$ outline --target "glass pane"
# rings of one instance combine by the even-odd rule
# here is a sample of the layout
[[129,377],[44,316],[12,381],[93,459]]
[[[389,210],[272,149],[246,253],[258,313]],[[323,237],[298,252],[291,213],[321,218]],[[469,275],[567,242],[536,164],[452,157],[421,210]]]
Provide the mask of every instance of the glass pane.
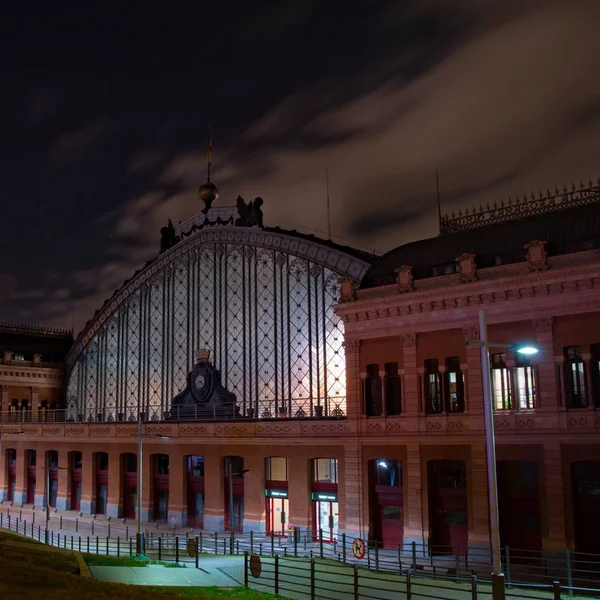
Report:
[[401,521],[403,517],[402,514],[402,507],[396,506],[382,506],[380,507],[382,519],[387,520],[394,520]]
[[338,483],[337,474],[337,459],[321,458],[314,460],[314,481],[322,483]]
[[104,514],[106,513],[107,501],[107,484],[100,484],[98,490],[98,505],[97,509],[99,513]]
[[287,481],[287,459],[280,457],[271,457],[266,459],[266,480],[283,481]]
[[199,520],[203,520],[204,508],[204,494],[200,492],[195,492],[193,499],[193,515],[195,519]]
[[50,485],[50,493],[49,502],[50,506],[54,507],[56,506],[56,502],[58,489],[58,481],[56,480],[51,480]]

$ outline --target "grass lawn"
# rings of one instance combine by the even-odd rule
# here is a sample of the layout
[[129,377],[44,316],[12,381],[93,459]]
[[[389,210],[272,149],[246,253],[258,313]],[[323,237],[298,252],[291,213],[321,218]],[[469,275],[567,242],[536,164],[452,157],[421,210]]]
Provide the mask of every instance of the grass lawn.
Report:
[[33,542],[24,547],[8,546],[1,542],[27,542],[23,537],[0,532],[0,599],[5,600],[113,600],[166,600],[176,597],[188,597],[200,600],[228,599],[251,600],[264,600],[276,598],[274,596],[240,588],[231,590],[211,588],[157,587],[131,586],[99,582],[93,579],[79,576],[79,569],[74,554],[68,551],[49,550],[46,546]]

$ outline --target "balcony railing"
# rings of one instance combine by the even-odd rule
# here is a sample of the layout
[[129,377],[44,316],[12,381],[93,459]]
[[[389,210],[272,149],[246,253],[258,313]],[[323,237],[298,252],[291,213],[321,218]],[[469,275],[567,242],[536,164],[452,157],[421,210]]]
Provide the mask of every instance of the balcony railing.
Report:
[[159,407],[152,407],[138,412],[138,408],[97,410],[89,409],[80,412],[76,409],[22,410],[0,412],[0,423],[102,423],[137,422],[150,422],[206,421],[210,422],[235,420],[240,421],[268,421],[284,419],[338,419],[345,418],[345,397],[330,397],[321,404],[315,404],[309,398],[304,399],[265,400],[259,401],[258,408],[247,408],[242,413],[236,405],[225,411],[219,407],[206,407],[195,405],[187,405],[177,406],[167,410]]

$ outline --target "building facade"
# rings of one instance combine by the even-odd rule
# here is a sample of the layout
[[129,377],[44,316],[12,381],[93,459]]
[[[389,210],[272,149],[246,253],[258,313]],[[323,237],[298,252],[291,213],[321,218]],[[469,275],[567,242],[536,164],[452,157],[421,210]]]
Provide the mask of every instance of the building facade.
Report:
[[[37,469],[57,469],[49,500],[59,508],[134,519],[137,502],[137,449],[139,433],[143,436],[142,519],[214,530],[233,528],[286,535],[292,525],[328,542],[344,531],[394,547],[416,541],[436,552],[489,546],[489,523],[479,311],[485,311],[490,348],[502,543],[518,549],[600,551],[600,459],[600,225],[600,187],[591,185],[513,205],[442,220],[442,235],[402,246],[378,258],[308,236],[263,227],[228,207],[215,208],[163,233],[162,253],[113,294],[75,342],[65,361],[67,372],[61,410],[16,422],[3,413],[0,491],[3,500],[23,504],[44,502],[45,484]],[[205,378],[192,377],[197,350],[209,351],[223,388],[237,396],[232,414],[218,414],[196,397],[182,414],[172,400],[185,389],[205,389]],[[505,345],[526,343],[540,350],[527,360]],[[235,500],[229,515],[229,492]]]

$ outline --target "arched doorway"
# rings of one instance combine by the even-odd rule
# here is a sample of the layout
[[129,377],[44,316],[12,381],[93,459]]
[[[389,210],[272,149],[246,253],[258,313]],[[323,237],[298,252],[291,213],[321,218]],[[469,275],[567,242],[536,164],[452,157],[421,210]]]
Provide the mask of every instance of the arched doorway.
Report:
[[47,451],[48,469],[48,482],[49,486],[48,495],[48,500],[49,506],[54,508],[57,504],[58,486],[58,472],[59,468],[58,461],[58,451]]
[[154,469],[153,470],[153,518],[155,522],[162,523],[168,522],[169,486],[169,456],[165,454],[157,454],[153,456]]
[[7,500],[11,502],[15,502],[16,478],[16,449],[6,449],[7,477]]
[[70,455],[71,485],[71,510],[79,511],[81,507],[82,481],[82,453],[78,451],[72,451]]
[[121,458],[122,462],[121,465],[123,492],[123,517],[131,519],[136,518],[137,502],[137,456],[132,453],[124,453]]
[[108,476],[109,458],[107,453],[103,452],[99,452],[95,454],[95,512],[98,514],[106,514],[107,509],[108,487]]
[[36,450],[26,450],[27,479],[26,488],[26,504],[35,504],[36,476]]

